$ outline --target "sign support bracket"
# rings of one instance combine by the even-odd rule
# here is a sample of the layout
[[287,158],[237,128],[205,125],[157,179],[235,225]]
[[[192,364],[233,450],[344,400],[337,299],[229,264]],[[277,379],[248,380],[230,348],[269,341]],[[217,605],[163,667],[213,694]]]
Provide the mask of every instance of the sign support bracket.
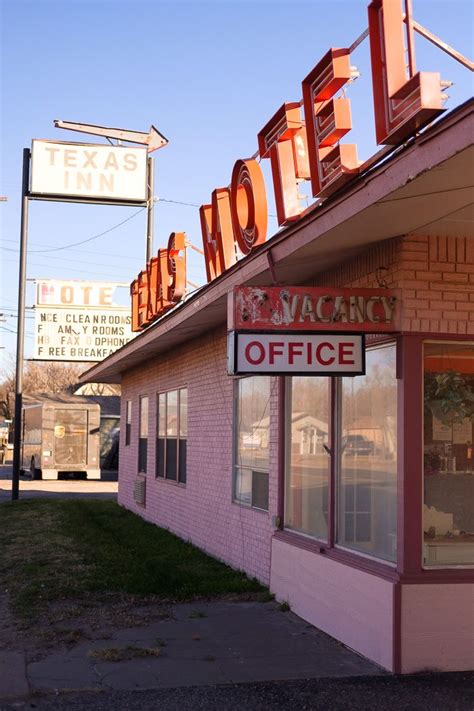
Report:
[[147,211],[146,234],[146,260],[147,264],[151,260],[153,251],[154,223],[154,163],[153,158],[149,157],[147,159]]

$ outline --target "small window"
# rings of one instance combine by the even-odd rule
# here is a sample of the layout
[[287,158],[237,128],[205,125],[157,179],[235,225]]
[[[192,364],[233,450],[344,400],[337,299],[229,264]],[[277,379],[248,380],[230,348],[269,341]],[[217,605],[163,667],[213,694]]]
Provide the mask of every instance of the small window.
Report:
[[270,406],[270,378],[265,376],[256,376],[235,380],[234,462],[233,501],[263,510],[268,510],[269,448]]
[[184,484],[186,483],[187,424],[188,411],[187,402],[187,389],[182,389],[157,394],[157,407],[158,411],[157,420],[156,447],[156,476],[162,478]]
[[139,437],[138,470],[141,473],[146,473],[147,469],[147,458],[148,436],[148,396],[142,396],[139,401]]
[[125,434],[125,445],[128,446],[130,445],[131,437],[131,430],[132,408],[132,403],[130,400],[126,402],[126,411]]

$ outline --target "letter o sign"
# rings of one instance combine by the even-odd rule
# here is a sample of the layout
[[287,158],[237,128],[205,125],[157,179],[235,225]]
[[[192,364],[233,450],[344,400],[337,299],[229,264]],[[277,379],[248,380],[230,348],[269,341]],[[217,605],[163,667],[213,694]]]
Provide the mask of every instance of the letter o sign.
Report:
[[238,160],[234,166],[231,182],[231,212],[234,235],[242,255],[248,255],[254,246],[265,242],[267,230],[267,201],[263,174],[259,165],[253,158],[249,160]]
[[256,341],[252,341],[246,345],[245,350],[245,357],[248,362],[253,365],[258,365],[262,363],[265,357],[265,349],[261,342]]

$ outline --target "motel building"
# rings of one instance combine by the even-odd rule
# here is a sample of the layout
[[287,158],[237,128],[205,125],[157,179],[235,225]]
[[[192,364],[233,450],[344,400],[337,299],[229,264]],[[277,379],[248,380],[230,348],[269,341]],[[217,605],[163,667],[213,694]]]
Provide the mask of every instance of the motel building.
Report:
[[[273,185],[265,185],[256,159],[236,161],[230,188],[215,189],[211,202],[200,209],[208,284],[192,294],[185,295],[185,240],[183,234],[173,232],[167,250],[160,250],[131,285],[133,324],[140,335],[82,375],[82,380],[122,384],[119,503],[143,518],[169,530],[266,585],[299,616],[391,672],[410,673],[425,670],[464,670],[474,668],[474,238],[472,218],[473,101],[447,111],[425,92],[426,75],[406,78],[393,90],[410,102],[379,94],[392,86],[398,49],[390,45],[402,30],[402,19],[388,15],[397,4],[375,1],[368,8],[377,136],[384,153],[356,168],[342,145],[337,93],[349,74],[349,50],[330,50],[303,82],[303,104],[283,104],[258,135],[260,158],[272,160]],[[280,230],[272,236],[266,234],[266,191],[274,190]],[[295,199],[296,178],[310,179],[316,202],[304,210]]]

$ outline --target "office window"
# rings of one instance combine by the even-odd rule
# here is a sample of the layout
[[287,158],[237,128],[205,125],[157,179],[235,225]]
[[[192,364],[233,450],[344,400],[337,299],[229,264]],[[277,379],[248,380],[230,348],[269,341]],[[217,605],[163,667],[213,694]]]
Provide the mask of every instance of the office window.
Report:
[[126,403],[126,411],[125,434],[125,445],[128,446],[130,445],[131,437],[131,432],[132,410],[132,403],[129,399]]
[[287,407],[286,426],[287,440],[286,444],[287,460],[285,479],[285,526],[305,533],[323,541],[328,541],[328,487],[330,467],[330,459],[328,455],[329,423],[329,379],[321,377],[287,377]]
[[474,343],[425,342],[424,347],[424,493],[423,526],[424,538],[423,561],[426,567],[466,565],[474,565],[474,449],[473,445],[474,409]]
[[366,350],[366,375],[341,379],[341,388],[339,420],[341,437],[339,445],[337,495],[337,542],[341,545],[380,559],[396,562],[397,442],[397,410],[396,345],[391,344]]
[[146,473],[147,469],[147,456],[148,434],[148,396],[142,396],[139,400],[139,442],[138,465],[138,471],[141,473]]
[[268,511],[269,450],[270,404],[270,378],[265,376],[257,376],[235,380],[234,451],[233,499],[237,502]]
[[180,389],[157,394],[157,403],[156,464],[156,476],[162,478],[184,484],[186,479],[187,429],[188,406],[187,389]]

